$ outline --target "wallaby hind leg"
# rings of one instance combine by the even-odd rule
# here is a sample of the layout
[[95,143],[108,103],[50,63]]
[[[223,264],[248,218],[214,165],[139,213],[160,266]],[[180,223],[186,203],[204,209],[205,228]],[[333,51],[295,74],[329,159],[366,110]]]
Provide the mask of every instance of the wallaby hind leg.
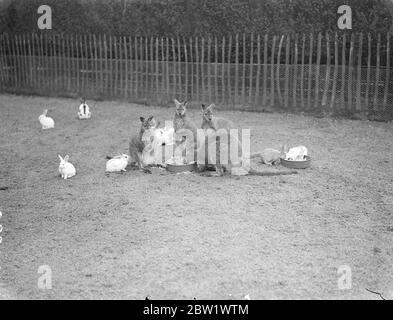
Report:
[[139,153],[137,156],[138,161],[137,159],[137,162],[138,166],[141,171],[145,173],[151,174],[152,173],[151,170],[148,169],[143,166],[141,156]]

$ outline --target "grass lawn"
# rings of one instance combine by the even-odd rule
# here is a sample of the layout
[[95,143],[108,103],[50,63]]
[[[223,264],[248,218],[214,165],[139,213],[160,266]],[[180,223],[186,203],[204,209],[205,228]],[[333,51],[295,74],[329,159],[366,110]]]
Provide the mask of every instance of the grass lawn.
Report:
[[[152,175],[133,170],[120,174],[105,175],[105,156],[128,151],[129,137],[139,130],[139,117],[153,115],[162,122],[173,119],[174,108],[150,107],[118,102],[90,102],[92,120],[77,121],[78,100],[6,95],[0,95],[0,189],[0,204],[3,241],[0,245],[0,297],[37,299],[106,298],[144,299],[148,294],[154,299],[240,299],[249,294],[252,299],[298,299],[302,298],[381,299],[365,289],[381,292],[385,298],[393,298],[393,123],[324,119],[296,115],[218,111],[219,115],[231,120],[242,128],[251,128],[253,153],[268,147],[279,148],[280,144],[306,145],[313,160],[312,167],[292,176],[272,177],[206,177],[195,174],[172,174],[154,167]],[[58,154],[69,154],[71,163],[77,168],[77,176],[63,181],[58,174]],[[49,265],[52,271],[52,290],[39,290],[37,284],[40,265]],[[348,265],[352,272],[352,289],[338,290],[338,267]],[[46,107],[56,123],[55,129],[42,131],[37,118]],[[190,114],[200,124],[201,110],[191,110]],[[268,166],[254,163],[256,168],[263,170]]]

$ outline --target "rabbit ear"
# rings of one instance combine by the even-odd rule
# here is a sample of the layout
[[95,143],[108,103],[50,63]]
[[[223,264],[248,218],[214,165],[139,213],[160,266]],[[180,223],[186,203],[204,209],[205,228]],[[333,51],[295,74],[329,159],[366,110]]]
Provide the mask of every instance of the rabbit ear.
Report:
[[58,156],[61,161],[63,161],[63,159],[59,154]]
[[144,117],[140,117],[140,121],[143,123],[145,119]]
[[69,159],[69,155],[67,155],[64,157],[64,161],[67,162]]

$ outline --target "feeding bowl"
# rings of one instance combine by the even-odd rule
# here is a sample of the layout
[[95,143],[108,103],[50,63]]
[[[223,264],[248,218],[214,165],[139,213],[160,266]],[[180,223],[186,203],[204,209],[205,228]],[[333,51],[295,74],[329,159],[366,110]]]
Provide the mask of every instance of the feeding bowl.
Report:
[[281,159],[281,164],[285,167],[293,169],[305,169],[310,167],[311,163],[311,157],[309,156],[305,156],[306,159],[302,161],[298,161],[286,160],[282,158]]
[[195,171],[197,167],[197,165],[194,161],[194,163],[186,164],[180,164],[182,165],[175,164],[171,164],[167,163],[167,170],[174,173],[188,172]]

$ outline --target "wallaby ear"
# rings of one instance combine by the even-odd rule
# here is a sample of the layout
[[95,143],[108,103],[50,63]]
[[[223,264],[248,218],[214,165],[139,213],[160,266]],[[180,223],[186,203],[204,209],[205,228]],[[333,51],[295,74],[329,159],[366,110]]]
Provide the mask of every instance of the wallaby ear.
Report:
[[202,110],[205,110],[206,109],[206,105],[204,104],[200,105],[202,106]]
[[59,154],[58,156],[61,161],[63,161],[63,159]]
[[212,109],[216,107],[214,104],[210,104],[207,108],[208,109]]
[[178,107],[182,104],[176,99],[174,99],[174,100],[176,107]]
[[144,117],[140,117],[140,121],[143,123],[145,119]]
[[67,155],[64,157],[64,161],[67,162],[68,162],[69,158],[69,155]]
[[150,116],[147,121],[150,122],[154,117],[155,116]]
[[183,103],[184,108],[185,107],[188,107],[189,101],[185,100]]

